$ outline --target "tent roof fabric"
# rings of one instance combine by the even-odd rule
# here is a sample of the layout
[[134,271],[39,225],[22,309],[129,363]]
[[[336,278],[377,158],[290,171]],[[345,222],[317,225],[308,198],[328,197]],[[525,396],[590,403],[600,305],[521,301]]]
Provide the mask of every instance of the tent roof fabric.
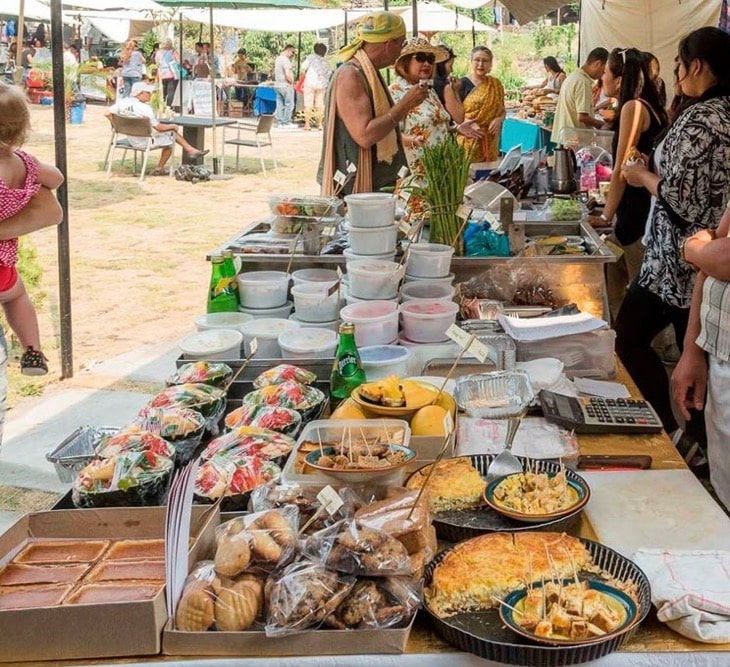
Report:
[[[524,24],[537,19],[553,11],[566,4],[565,0],[500,0],[500,3],[505,6],[510,13],[515,17],[520,24]],[[449,4],[468,9],[476,9],[487,5],[494,4],[494,0],[448,0]]]

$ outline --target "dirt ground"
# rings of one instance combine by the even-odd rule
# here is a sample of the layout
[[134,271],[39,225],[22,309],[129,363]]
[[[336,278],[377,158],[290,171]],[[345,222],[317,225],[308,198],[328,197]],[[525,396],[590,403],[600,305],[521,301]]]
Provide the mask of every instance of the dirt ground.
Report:
[[[230,180],[193,184],[166,177],[148,177],[143,184],[131,174],[131,154],[122,169],[120,150],[109,179],[102,169],[111,131],[102,106],[87,106],[83,125],[67,125],[68,175],[73,351],[73,367],[77,371],[105,359],[143,345],[167,339],[176,340],[191,328],[194,318],[204,312],[210,268],[205,254],[236,235],[245,225],[267,213],[267,197],[274,192],[318,193],[315,177],[321,147],[322,133],[299,130],[275,130],[272,135],[279,164],[278,175],[269,169],[268,176],[263,176],[255,149],[242,149],[241,170],[234,174],[235,152],[230,146],[225,170],[234,176]],[[50,362],[49,384],[57,381],[61,375],[57,229],[51,227],[32,236],[44,271],[43,286],[47,295],[39,314],[43,345]],[[41,160],[54,161],[53,113],[50,107],[32,106],[33,132],[25,148]],[[206,148],[212,148],[211,131],[207,131]],[[149,172],[156,162],[157,154],[151,154]],[[174,161],[178,165],[181,153],[177,149]],[[223,132],[218,128],[218,146]]]

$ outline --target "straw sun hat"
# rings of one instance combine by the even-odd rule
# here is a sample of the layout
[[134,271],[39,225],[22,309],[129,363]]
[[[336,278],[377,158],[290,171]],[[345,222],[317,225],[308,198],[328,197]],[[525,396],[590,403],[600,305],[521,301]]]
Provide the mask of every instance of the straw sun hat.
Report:
[[433,45],[426,39],[422,37],[415,37],[408,40],[395,63],[395,69],[398,74],[405,78],[407,64],[410,60],[410,56],[419,53],[433,54],[435,57],[435,63],[439,63],[444,62],[449,59],[449,52],[441,46]]

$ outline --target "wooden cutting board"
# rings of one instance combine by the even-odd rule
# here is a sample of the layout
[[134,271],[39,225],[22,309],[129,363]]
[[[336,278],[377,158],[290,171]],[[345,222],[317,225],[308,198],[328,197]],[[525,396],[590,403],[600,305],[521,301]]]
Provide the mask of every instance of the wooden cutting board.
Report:
[[599,541],[630,558],[638,548],[684,549],[707,549],[730,550],[730,519],[689,470],[648,470],[642,471],[581,472],[591,488],[591,497],[585,511]]

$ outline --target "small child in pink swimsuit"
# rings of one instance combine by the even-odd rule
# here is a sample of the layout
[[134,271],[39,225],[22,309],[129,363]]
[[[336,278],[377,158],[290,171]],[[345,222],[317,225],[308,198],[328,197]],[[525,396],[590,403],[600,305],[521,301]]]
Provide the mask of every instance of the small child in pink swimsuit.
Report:
[[[24,94],[18,87],[0,82],[0,223],[23,210],[42,186],[51,189],[57,188],[65,180],[60,171],[53,166],[41,163],[20,149],[30,131],[30,112]],[[29,375],[40,375],[48,373],[47,360],[40,348],[40,336],[36,312],[16,268],[18,257],[18,240],[14,239],[0,240],[0,300],[8,323],[18,337],[24,350],[20,363],[22,373]]]

